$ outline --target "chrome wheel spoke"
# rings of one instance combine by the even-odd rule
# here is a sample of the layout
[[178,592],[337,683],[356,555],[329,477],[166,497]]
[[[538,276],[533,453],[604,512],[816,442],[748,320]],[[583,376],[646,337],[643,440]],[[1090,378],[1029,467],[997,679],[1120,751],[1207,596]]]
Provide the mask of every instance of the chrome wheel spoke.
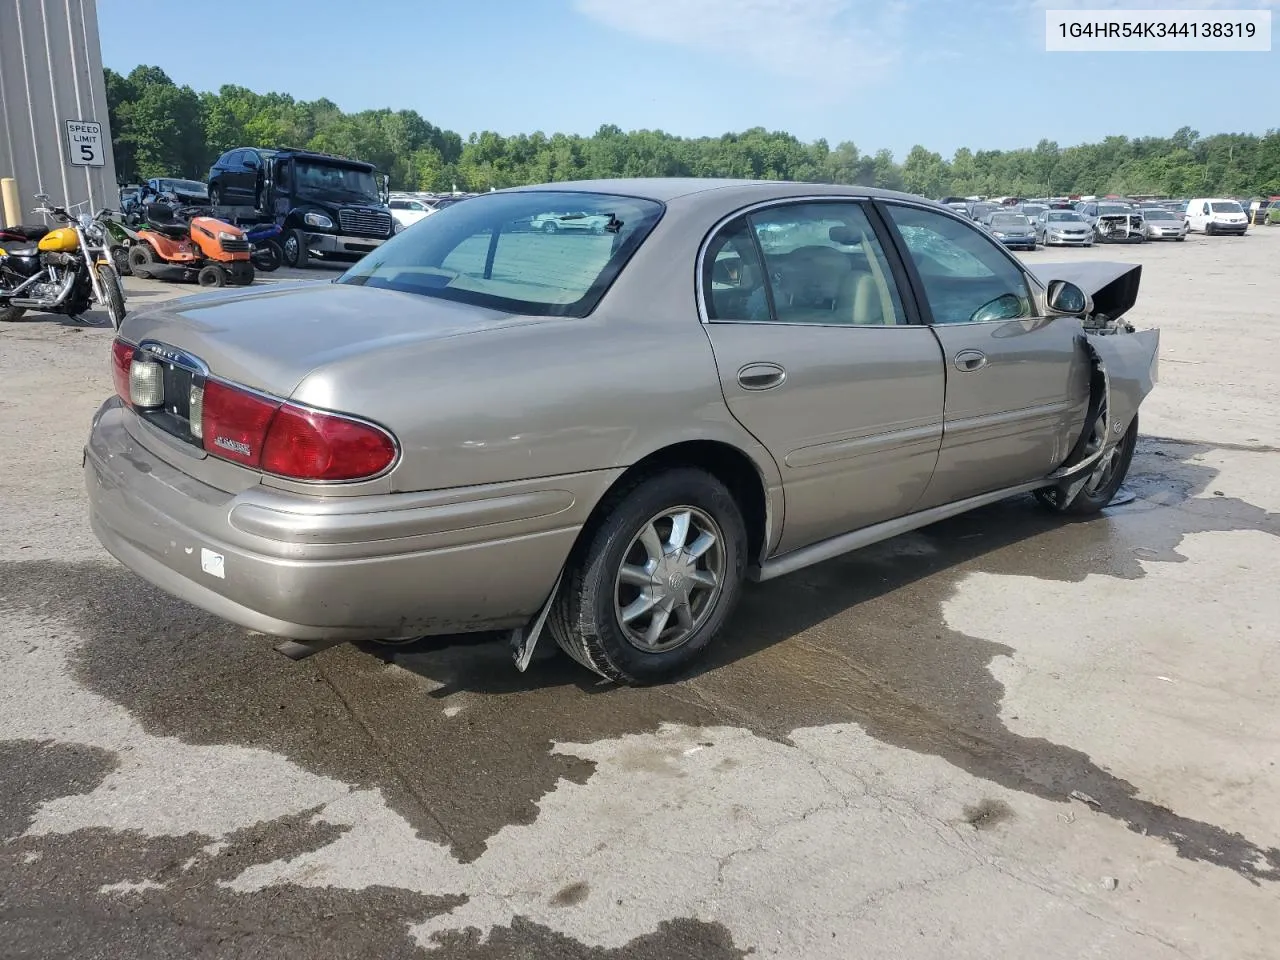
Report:
[[673,610],[680,628],[685,631],[692,630],[694,623],[694,618],[689,598],[685,598],[677,602]]
[[620,611],[620,617],[624,623],[629,623],[653,609],[660,602],[660,598],[646,592],[642,594]]
[[645,643],[651,647],[656,646],[661,635],[666,626],[670,616],[670,608],[663,606],[654,611],[644,637]]
[[664,554],[663,544],[654,524],[650,521],[640,532],[638,539],[651,561],[659,561]]
[[695,541],[687,547],[686,552],[692,559],[696,560],[702,557],[709,550],[716,545],[717,541],[714,535],[705,531],[701,531]]
[[692,517],[688,510],[671,515],[672,527],[667,544],[669,552],[675,553],[684,549],[689,533]]
[[698,587],[710,589],[714,588],[718,585],[719,581],[714,571],[708,570],[695,570],[690,575],[690,580]]
[[646,567],[630,564],[623,564],[620,570],[619,577],[621,583],[645,588],[651,584],[651,577],[650,570]]

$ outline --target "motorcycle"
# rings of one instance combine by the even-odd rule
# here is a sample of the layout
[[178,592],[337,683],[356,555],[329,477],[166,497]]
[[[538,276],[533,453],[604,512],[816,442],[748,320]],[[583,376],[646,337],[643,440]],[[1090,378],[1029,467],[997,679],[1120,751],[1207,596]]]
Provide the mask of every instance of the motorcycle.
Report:
[[279,268],[283,263],[283,251],[277,239],[283,232],[283,228],[274,222],[244,227],[246,238],[250,243],[251,259],[256,268],[264,272],[271,272]]
[[139,241],[138,232],[128,224],[124,218],[118,217],[108,210],[104,210],[95,218],[106,230],[109,254],[117,274],[123,277],[131,275],[128,257],[130,247]]
[[0,229],[0,322],[14,322],[29,310],[65,315],[77,320],[95,303],[104,306],[114,328],[119,329],[126,312],[124,291],[119,276],[109,260],[107,232],[99,221],[111,211],[103,210],[95,217],[85,213],[74,214],[64,207],[51,205],[47,194],[35,194],[42,205],[32,212],[46,216],[64,226],[22,225]]

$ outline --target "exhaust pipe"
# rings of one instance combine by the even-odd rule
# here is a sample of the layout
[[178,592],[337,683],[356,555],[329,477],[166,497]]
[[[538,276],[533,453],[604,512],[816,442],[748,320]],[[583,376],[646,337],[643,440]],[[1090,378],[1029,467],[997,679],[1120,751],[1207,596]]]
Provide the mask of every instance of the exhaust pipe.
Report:
[[[69,272],[58,295],[53,302],[31,298],[15,298],[10,295],[9,305],[13,307],[43,310],[57,309],[68,299],[76,278],[75,272]],[[18,288],[22,289],[29,284],[34,282],[40,275],[35,276]]]

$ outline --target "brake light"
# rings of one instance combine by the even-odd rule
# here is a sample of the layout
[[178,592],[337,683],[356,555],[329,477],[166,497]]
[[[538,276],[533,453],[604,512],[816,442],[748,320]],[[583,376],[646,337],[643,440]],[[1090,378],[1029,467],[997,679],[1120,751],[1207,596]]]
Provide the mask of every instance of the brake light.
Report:
[[210,379],[205,383],[201,407],[201,432],[204,449],[213,454],[255,468],[259,468],[268,427],[280,404],[263,396],[247,392]]
[[394,462],[396,455],[395,440],[381,428],[345,416],[312,410],[247,391],[210,379],[205,384],[199,410],[201,420],[199,432],[205,450],[213,455],[286,478],[311,481],[350,481],[380,474]]
[[136,349],[133,345],[117,338],[112,342],[112,355],[111,359],[113,382],[116,393],[127,402],[131,402],[130,389],[130,370],[133,356]]
[[285,403],[279,410],[271,424],[263,453],[262,468],[267,472],[300,479],[335,481],[359,479],[379,474],[394,462],[396,454],[395,442],[385,431],[366,423]]

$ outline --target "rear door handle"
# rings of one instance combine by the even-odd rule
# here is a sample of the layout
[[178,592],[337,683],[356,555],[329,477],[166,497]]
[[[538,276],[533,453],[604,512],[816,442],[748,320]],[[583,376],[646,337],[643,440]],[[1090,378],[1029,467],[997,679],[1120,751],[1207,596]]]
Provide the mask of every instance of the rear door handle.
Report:
[[973,349],[965,349],[956,354],[953,361],[956,368],[963,372],[971,372],[979,370],[986,366],[988,362],[987,356],[979,350]]
[[738,370],[737,381],[742,388],[748,390],[765,390],[781,385],[786,379],[786,370],[777,364],[769,362],[757,362],[745,365]]

